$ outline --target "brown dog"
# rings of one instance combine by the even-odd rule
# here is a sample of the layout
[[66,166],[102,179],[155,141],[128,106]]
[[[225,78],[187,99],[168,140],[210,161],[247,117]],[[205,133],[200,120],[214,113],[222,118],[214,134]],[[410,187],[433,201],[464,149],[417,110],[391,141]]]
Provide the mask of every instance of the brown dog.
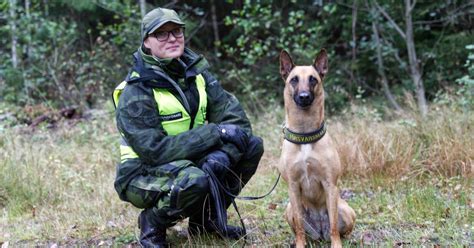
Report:
[[290,200],[285,213],[286,218],[296,235],[296,247],[304,247],[306,242],[305,233],[315,240],[331,240],[331,247],[342,247],[340,236],[348,234],[352,231],[356,216],[353,210],[339,195],[337,184],[338,179],[341,174],[341,166],[339,156],[331,138],[326,132],[324,124],[324,92],[322,82],[328,70],[328,60],[326,51],[322,49],[316,58],[313,65],[305,66],[295,66],[290,56],[285,50],[280,53],[280,72],[285,84],[284,94],[285,112],[285,138],[283,142],[280,163],[278,168],[284,180],[288,183]]

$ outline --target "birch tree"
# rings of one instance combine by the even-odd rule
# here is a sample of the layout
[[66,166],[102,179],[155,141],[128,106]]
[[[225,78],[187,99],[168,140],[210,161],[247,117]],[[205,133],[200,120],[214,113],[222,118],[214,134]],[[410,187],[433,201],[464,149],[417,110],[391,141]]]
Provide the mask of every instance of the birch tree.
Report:
[[9,0],[9,12],[10,18],[9,18],[11,34],[11,57],[13,69],[18,67],[18,61],[17,46],[18,40],[17,36],[16,19],[16,0]]
[[401,113],[403,111],[402,109],[391,92],[386,74],[385,75],[385,70],[384,61],[382,55],[382,45],[380,40],[380,36],[378,30],[378,26],[375,20],[372,24],[373,35],[376,45],[377,64],[378,66],[378,73],[380,77],[383,91],[391,106],[395,109],[397,113]]
[[145,16],[146,12],[146,0],[139,0],[141,15],[142,19]]
[[214,36],[214,51],[217,55],[218,53],[218,47],[220,44],[220,39],[218,25],[216,9],[216,5],[214,0],[210,0],[211,10],[212,24]]

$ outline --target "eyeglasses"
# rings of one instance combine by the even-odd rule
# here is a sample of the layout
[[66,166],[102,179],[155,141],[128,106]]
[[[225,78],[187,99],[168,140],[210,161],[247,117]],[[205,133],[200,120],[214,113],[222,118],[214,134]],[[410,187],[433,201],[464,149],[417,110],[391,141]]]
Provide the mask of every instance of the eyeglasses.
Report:
[[161,31],[155,32],[149,35],[154,37],[159,41],[165,41],[169,38],[170,32],[175,38],[179,38],[183,37],[184,33],[184,29],[183,27],[179,27],[170,31]]

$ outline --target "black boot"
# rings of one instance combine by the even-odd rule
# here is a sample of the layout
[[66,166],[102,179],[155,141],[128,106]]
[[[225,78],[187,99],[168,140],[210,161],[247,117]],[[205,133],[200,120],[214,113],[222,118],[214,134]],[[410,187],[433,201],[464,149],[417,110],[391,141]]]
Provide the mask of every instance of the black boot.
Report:
[[245,236],[246,234],[243,228],[237,226],[227,225],[227,231],[223,231],[219,230],[217,226],[215,221],[211,220],[208,218],[204,218],[204,222],[202,216],[196,217],[198,216],[192,216],[189,220],[188,233],[191,235],[198,235],[206,233],[211,234],[217,234],[223,238],[235,239],[239,239]]
[[213,230],[219,233],[222,236],[229,239],[239,239],[245,236],[246,234],[243,228],[242,228],[238,226],[227,225],[227,232],[223,233],[222,233],[218,230]]
[[147,219],[145,214],[145,210],[141,212],[141,213],[138,219],[138,223],[140,231],[140,238],[139,242],[142,247],[147,248],[168,248],[169,244],[166,241],[166,228],[157,227],[153,227],[153,226]]

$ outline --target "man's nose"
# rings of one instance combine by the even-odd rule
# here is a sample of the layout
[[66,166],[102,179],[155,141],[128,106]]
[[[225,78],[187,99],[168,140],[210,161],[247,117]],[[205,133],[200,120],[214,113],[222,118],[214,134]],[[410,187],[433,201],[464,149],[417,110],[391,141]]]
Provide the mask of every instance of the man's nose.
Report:
[[168,36],[168,41],[176,41],[177,39],[171,31]]

